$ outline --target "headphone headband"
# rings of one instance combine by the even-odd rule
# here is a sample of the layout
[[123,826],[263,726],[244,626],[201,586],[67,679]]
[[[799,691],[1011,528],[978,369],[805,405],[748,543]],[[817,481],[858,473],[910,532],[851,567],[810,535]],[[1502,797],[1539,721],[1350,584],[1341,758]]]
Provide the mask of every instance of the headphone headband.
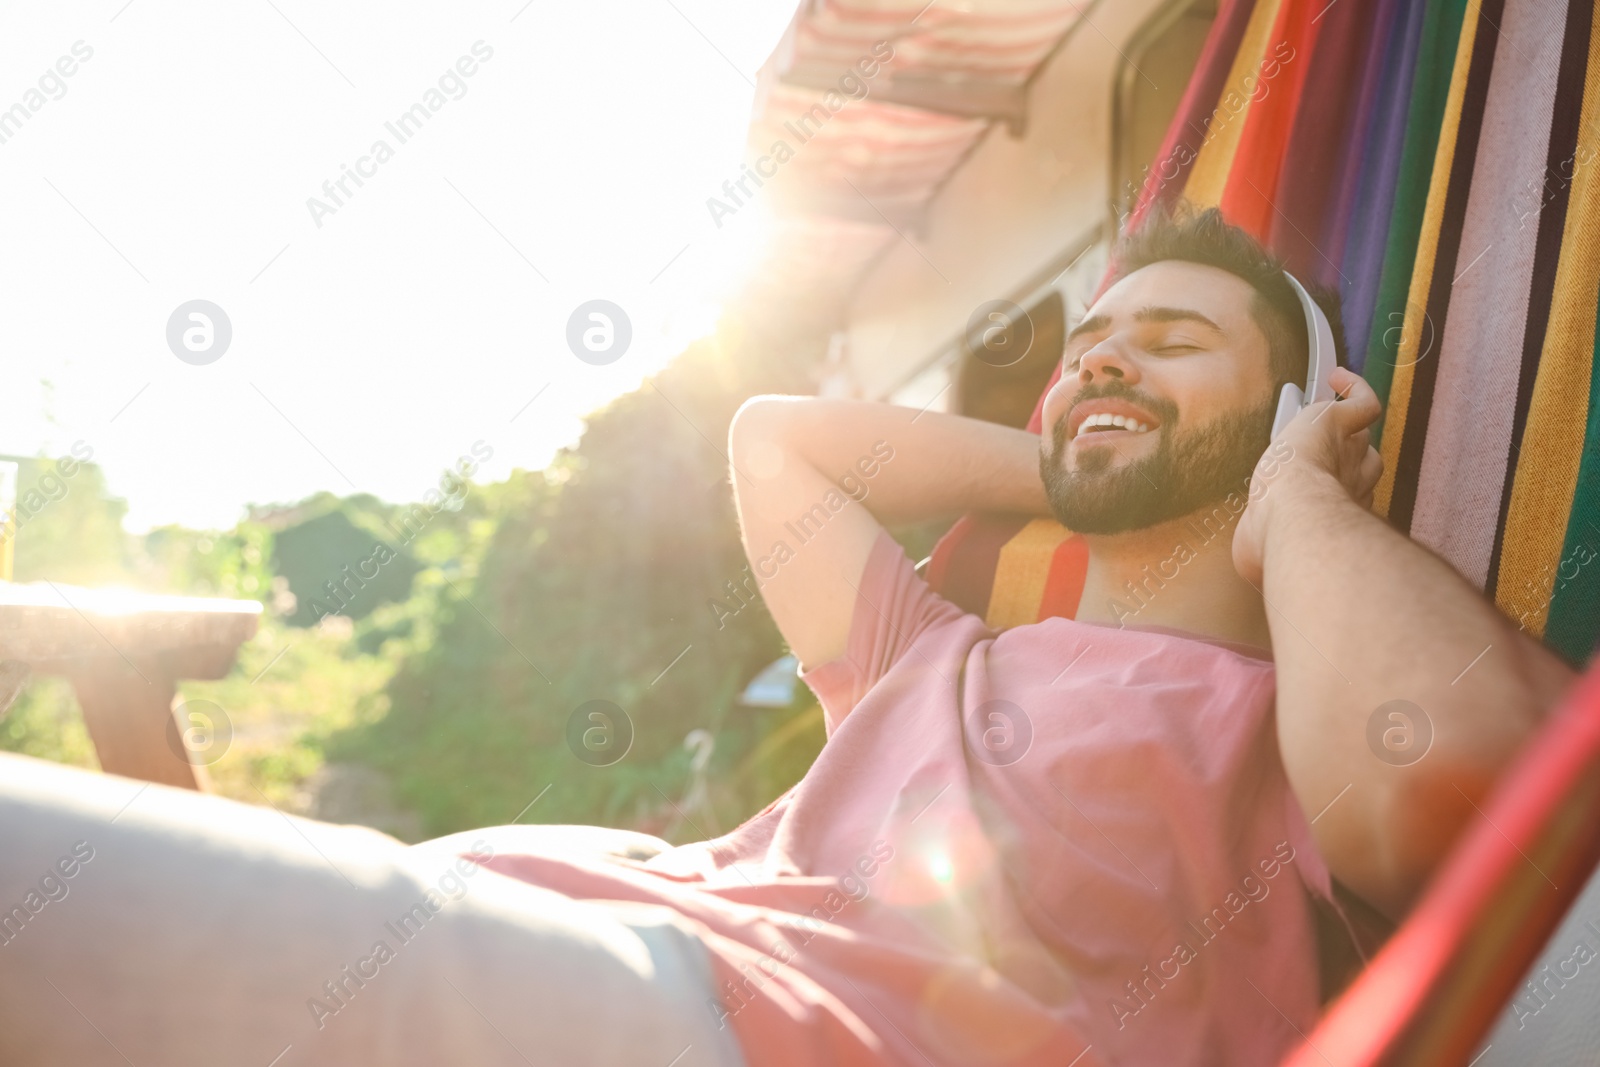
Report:
[[1316,402],[1336,399],[1329,379],[1337,363],[1337,356],[1331,325],[1326,316],[1299,281],[1287,271],[1282,273],[1295,293],[1303,311],[1308,345],[1306,386],[1302,389],[1292,383],[1286,383],[1281,390],[1271,436],[1276,438],[1300,409]]

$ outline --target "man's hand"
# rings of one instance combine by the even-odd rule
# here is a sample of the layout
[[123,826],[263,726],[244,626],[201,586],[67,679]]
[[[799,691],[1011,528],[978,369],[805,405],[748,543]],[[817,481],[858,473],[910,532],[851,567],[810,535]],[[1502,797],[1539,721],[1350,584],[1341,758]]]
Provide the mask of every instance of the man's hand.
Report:
[[1380,454],[1370,445],[1370,428],[1382,412],[1381,403],[1365,379],[1345,368],[1336,368],[1329,381],[1340,400],[1321,402],[1303,409],[1289,422],[1279,441],[1289,449],[1287,462],[1269,458],[1283,453],[1268,451],[1253,475],[1249,503],[1239,521],[1233,543],[1233,560],[1240,575],[1259,588],[1262,582],[1262,547],[1272,505],[1273,484],[1281,474],[1290,477],[1332,478],[1361,508],[1370,510],[1373,492],[1384,468]]
[[1342,400],[1308,407],[1293,420],[1282,438],[1295,450],[1253,489],[1233,545],[1237,570],[1263,590],[1277,668],[1277,727],[1284,767],[1333,876],[1391,917],[1401,917],[1502,772],[1575,676],[1557,657],[1514,627],[1449,565],[1369,512],[1370,495],[1382,466],[1367,437],[1380,405],[1361,378],[1340,369],[1332,381]]
[[741,407],[730,428],[731,476],[745,549],[759,590],[793,653],[809,668],[844,654],[863,568],[885,522],[919,521],[972,509],[1042,514],[1049,512],[1039,472],[1039,437],[1023,431],[962,417],[883,404],[818,398],[756,397]]

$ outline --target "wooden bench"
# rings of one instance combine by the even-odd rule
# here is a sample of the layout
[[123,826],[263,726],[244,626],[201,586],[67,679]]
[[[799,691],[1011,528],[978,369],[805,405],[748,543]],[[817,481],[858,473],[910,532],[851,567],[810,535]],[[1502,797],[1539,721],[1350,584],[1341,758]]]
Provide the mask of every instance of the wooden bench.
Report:
[[233,668],[239,646],[257,632],[262,606],[256,601],[163,596],[110,589],[87,589],[49,582],[21,584],[0,582],[0,716],[32,673],[63,676],[72,682],[103,771],[138,779],[204,791],[208,783],[204,763],[191,759],[185,737],[190,724],[179,724],[173,715],[177,679],[221,679]]

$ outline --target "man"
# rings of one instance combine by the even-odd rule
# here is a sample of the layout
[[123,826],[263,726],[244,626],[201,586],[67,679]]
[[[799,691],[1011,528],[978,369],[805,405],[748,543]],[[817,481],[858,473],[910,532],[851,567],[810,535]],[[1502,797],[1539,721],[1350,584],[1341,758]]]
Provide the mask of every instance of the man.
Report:
[[[785,1067],[844,1065],[1272,1064],[1314,1021],[1320,1002],[1311,900],[1332,902],[1335,882],[1398,918],[1494,779],[1572,677],[1445,566],[1367,512],[1379,465],[1366,436],[1379,404],[1355,374],[1336,375],[1341,401],[1310,406],[1267,447],[1276,386],[1306,373],[1301,313],[1273,261],[1212,213],[1155,221],[1119,249],[1117,279],[1071,333],[1040,437],[972,420],[873,404],[766,397],[742,407],[729,436],[742,533],[767,602],[824,708],[829,740],[800,783],[725,837],[671,848],[627,835],[600,846],[557,827],[479,830],[408,849],[383,836],[14,757],[0,758],[0,947],[0,1063],[506,1063]],[[1077,616],[996,633],[931,592],[880,524],[973,508],[1056,515],[1090,539],[1090,567]],[[1399,699],[1411,745],[1368,744],[1373,722],[1384,739]]]
[[[1496,777],[1572,677],[1568,668],[1509,624],[1441,560],[1394,531],[1367,510],[1382,464],[1368,437],[1381,405],[1360,377],[1340,368],[1332,382],[1341,399],[1304,409],[1268,449],[1278,389],[1306,379],[1303,314],[1277,262],[1214,211],[1157,216],[1116,251],[1114,281],[1067,337],[1062,376],[1043,403],[1043,437],[958,417],[842,400],[764,398],[747,403],[732,426],[731,457],[744,540],[769,608],[826,709],[830,748],[850,746],[852,770],[833,779],[861,820],[883,819],[899,858],[921,847],[954,888],[973,891],[944,927],[919,903],[929,942],[979,959],[1114,1063],[1272,1063],[1317,1014],[1316,961],[1302,884],[1326,900],[1335,881],[1393,919],[1401,917]],[[1089,566],[1077,616],[995,633],[931,593],[880,525],[969,509],[1052,515],[1088,540]],[[1016,1050],[1050,1041],[1021,1008]],[[904,824],[891,815],[913,793],[929,806]],[[817,791],[828,748],[798,792]]]

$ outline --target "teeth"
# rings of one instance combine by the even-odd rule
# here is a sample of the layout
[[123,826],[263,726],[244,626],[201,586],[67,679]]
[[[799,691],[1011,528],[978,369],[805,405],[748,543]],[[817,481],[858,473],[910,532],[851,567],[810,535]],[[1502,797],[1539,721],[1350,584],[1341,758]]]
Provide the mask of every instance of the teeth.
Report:
[[1078,436],[1097,427],[1108,427],[1127,430],[1133,432],[1148,432],[1152,427],[1135,419],[1108,413],[1098,413],[1086,417],[1080,424],[1078,431]]

